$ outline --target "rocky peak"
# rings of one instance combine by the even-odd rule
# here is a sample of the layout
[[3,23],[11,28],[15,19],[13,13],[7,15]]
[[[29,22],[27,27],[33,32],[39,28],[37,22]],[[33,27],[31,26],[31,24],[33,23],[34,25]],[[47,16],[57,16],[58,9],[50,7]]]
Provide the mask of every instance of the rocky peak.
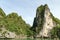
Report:
[[49,9],[47,4],[43,5],[42,5],[38,7],[36,13],[36,17],[34,18],[33,29],[32,27],[33,31],[37,32],[36,33],[36,36],[39,37],[44,36],[42,37],[47,37],[51,35],[49,34],[50,30],[54,27],[53,20],[51,16],[51,14],[50,9]]

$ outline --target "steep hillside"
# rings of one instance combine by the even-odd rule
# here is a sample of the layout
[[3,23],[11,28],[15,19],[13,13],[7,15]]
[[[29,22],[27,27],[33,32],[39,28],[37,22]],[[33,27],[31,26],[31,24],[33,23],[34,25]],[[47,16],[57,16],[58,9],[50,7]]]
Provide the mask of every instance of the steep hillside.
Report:
[[10,13],[11,14],[6,15],[2,9],[0,7],[0,37],[4,37],[11,38],[9,37],[14,38],[12,37],[14,34],[17,35],[23,36],[21,35],[25,36],[24,35],[28,36],[32,34],[30,29],[30,25],[25,22],[20,15],[19,17],[18,14],[14,12]]

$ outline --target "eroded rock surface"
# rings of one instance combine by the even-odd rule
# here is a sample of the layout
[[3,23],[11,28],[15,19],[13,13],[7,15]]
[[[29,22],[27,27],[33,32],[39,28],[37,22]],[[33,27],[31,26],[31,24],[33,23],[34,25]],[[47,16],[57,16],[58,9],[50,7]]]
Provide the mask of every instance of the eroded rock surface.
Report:
[[52,16],[50,10],[47,5],[46,3],[44,6],[42,4],[41,6],[37,8],[36,17],[34,19],[33,28],[32,26],[33,30],[34,32],[35,30],[36,34],[35,33],[36,37],[42,37],[40,36],[45,37],[49,37],[50,35],[50,33],[49,33],[53,28],[55,25],[53,21]]

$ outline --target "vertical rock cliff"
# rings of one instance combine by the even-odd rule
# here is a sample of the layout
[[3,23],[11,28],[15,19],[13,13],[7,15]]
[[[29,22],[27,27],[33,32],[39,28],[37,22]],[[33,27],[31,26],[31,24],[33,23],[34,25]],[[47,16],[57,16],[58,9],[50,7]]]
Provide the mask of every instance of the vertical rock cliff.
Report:
[[55,27],[56,22],[55,24],[52,18],[52,15],[50,11],[50,9],[49,9],[47,4],[43,5],[45,6],[41,5],[41,6],[37,8],[36,14],[36,18],[35,16],[32,29],[34,32],[37,32],[35,33],[36,37],[49,37],[50,36],[50,32],[53,28],[54,27]]

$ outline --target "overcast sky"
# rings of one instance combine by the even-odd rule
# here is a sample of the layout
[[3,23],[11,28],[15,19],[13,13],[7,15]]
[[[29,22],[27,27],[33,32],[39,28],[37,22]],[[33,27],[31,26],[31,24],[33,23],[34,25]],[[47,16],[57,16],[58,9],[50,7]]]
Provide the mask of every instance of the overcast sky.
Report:
[[0,8],[2,8],[6,14],[8,14],[12,12],[17,12],[20,16],[21,14],[22,18],[27,22],[25,23],[29,23],[31,26],[33,23],[33,21],[36,14],[36,11],[37,7],[41,5],[41,4],[45,5],[43,4],[48,4],[49,7],[51,12],[52,12],[54,16],[60,19],[60,0],[0,0]]

